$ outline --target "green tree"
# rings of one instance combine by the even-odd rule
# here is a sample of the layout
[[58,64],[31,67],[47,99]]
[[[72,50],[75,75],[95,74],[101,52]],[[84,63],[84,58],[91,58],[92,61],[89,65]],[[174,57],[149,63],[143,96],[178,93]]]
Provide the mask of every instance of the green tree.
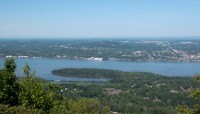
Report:
[[30,75],[30,71],[31,71],[30,67],[28,63],[27,62],[23,68],[23,71],[26,76],[29,76]]
[[45,112],[50,112],[50,110],[54,108],[57,105],[61,104],[64,97],[60,94],[61,87],[56,84],[45,81],[36,77],[35,74],[36,73],[30,73],[31,70],[28,64],[26,64],[23,69],[26,76],[26,77],[22,79],[19,83],[20,86],[19,97],[20,104],[25,107],[31,107],[35,109],[40,109],[44,111]]
[[4,64],[4,69],[0,70],[0,103],[11,105],[15,105],[18,104],[18,93],[19,87],[17,82],[15,81],[17,80],[14,72],[16,68],[16,65],[13,58],[9,59],[6,59],[5,63]]
[[8,72],[10,73],[14,73],[17,66],[16,66],[14,58],[7,58],[5,61],[4,65],[4,69]]
[[81,98],[75,101],[69,101],[69,109],[71,113],[75,113],[86,114],[99,114],[100,112],[100,104],[98,100],[93,98]]
[[12,106],[1,104],[0,105],[0,114],[39,114],[43,113],[41,110],[37,109],[25,108],[21,106]]
[[[185,105],[183,106],[178,106],[177,109],[178,110],[180,114],[200,114],[200,89],[199,88],[195,88],[197,89],[192,90],[190,94],[191,98],[192,97],[196,100],[197,100],[198,103],[196,104],[192,107],[191,108]],[[200,81],[200,75],[198,75],[194,77],[196,81],[197,80],[199,83]]]
[[43,80],[36,78],[38,77],[32,76],[28,76],[21,80],[19,84],[20,86],[19,99],[22,106],[26,107],[30,107],[38,109],[41,109],[46,112],[49,112],[54,106],[59,104],[59,101],[62,101],[63,98],[61,94],[60,93],[60,87],[57,85],[52,83],[41,81]]
[[102,106],[101,113],[104,114],[109,114],[110,112],[110,107],[108,106]]

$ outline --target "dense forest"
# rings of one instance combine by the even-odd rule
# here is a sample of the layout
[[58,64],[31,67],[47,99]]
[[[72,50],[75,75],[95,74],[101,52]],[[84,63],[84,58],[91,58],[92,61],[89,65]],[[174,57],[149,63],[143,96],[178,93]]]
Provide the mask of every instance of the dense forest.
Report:
[[121,71],[113,70],[103,69],[87,68],[66,68],[64,69],[60,69],[54,70],[53,69],[52,74],[60,76],[71,77],[86,78],[118,78],[123,76],[125,74]]
[[[63,114],[67,113],[72,114],[76,113],[87,114],[129,113],[142,114],[175,114],[178,112],[188,114],[198,114],[198,105],[198,100],[193,99],[192,97],[187,97],[190,95],[198,99],[199,99],[199,90],[195,88],[200,87],[200,84],[191,77],[169,77],[151,73],[135,72],[124,72],[120,71],[103,69],[67,68],[54,70],[52,73],[55,71],[61,75],[59,76],[66,76],[86,78],[90,78],[94,75],[95,78],[107,78],[107,81],[99,82],[57,82],[44,80],[37,77],[34,72],[32,72],[28,64],[25,64],[23,70],[26,77],[16,78],[15,70],[17,66],[12,58],[5,60],[4,68],[0,70],[0,114],[8,113],[13,114],[20,113],[25,114],[30,113],[53,114]],[[196,77],[197,80],[200,80],[200,77]],[[107,72],[109,76],[105,76]],[[194,109],[189,109],[193,107],[194,105]]]

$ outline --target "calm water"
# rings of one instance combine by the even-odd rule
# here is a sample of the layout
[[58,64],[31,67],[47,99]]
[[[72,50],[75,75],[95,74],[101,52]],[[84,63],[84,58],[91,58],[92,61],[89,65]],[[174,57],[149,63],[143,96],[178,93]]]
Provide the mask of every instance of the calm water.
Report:
[[[140,62],[120,61],[94,61],[74,60],[53,59],[31,59],[33,58],[26,59],[18,58],[16,59],[17,69],[16,74],[19,75],[23,75],[22,70],[23,67],[26,62],[28,62],[32,70],[35,70],[37,75],[38,76],[45,79],[52,80],[79,81],[77,80],[86,81],[103,81],[107,79],[92,79],[72,78],[62,77],[56,76],[51,74],[51,70],[62,68],[95,68],[112,69],[125,71],[138,72],[153,72],[153,73],[165,75],[170,76],[192,76],[197,74],[200,73],[200,62]],[[3,66],[4,62],[4,58],[0,58],[0,63],[1,67]]]

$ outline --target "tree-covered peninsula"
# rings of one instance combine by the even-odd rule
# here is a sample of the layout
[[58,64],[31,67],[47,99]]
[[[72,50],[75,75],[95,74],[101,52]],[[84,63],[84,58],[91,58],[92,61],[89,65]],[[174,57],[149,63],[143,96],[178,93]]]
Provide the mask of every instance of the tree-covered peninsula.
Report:
[[[151,114],[176,114],[177,112],[176,106],[184,105],[193,106],[193,104],[197,103],[195,100],[188,96],[191,90],[200,86],[200,84],[191,77],[173,77],[158,75],[158,74],[139,72],[127,72],[112,70],[88,68],[64,68],[62,69],[53,70],[52,73],[57,75],[66,77],[91,78],[105,78],[110,79],[105,82],[73,82],[61,83],[63,89],[63,94],[73,99],[84,97],[91,98],[98,98],[100,102],[104,105],[109,106],[111,111],[122,113]],[[108,75],[105,74],[108,73]]]

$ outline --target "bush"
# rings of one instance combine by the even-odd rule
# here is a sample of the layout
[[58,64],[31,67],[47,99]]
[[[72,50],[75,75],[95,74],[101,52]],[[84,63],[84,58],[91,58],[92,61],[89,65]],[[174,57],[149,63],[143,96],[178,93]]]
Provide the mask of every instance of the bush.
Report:
[[6,105],[0,104],[0,114],[38,114],[42,113],[42,111],[38,109],[25,108],[21,106],[11,106],[11,107],[8,105]]

